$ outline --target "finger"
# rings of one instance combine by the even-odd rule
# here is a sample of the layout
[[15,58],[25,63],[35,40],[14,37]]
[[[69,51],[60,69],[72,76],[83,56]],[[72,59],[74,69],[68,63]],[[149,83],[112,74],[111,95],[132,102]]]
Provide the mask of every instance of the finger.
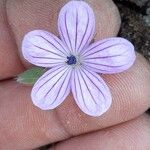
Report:
[[[63,140],[73,136],[97,130],[117,124],[134,118],[138,116],[147,110],[150,105],[149,94],[150,84],[150,67],[143,57],[139,56],[136,62],[133,67],[129,70],[121,74],[106,76],[104,77],[110,88],[113,96],[113,103],[109,110],[105,114],[100,117],[90,117],[81,112],[75,103],[73,98],[71,95],[67,98],[63,104],[56,109],[52,111],[43,111],[35,107],[32,103],[30,97],[31,91],[31,87],[27,87],[16,83],[16,82],[9,81],[1,83],[0,90],[0,98],[1,102],[0,109],[0,130],[1,136],[0,143],[0,149],[20,148],[25,149],[29,149],[34,148],[38,146]],[[11,139],[11,143],[10,141],[9,144],[7,139]]]
[[[63,5],[67,2],[69,1],[67,0],[59,0],[55,1],[51,0],[45,0],[43,1],[39,0],[35,1],[33,0],[23,1],[9,0],[7,4],[8,19],[11,25],[13,32],[14,32],[16,41],[19,48],[20,53],[21,55],[21,50],[22,40],[25,34],[30,31],[37,29],[41,29],[49,31],[57,35],[57,23],[58,13]],[[113,36],[115,36],[118,32],[120,25],[120,17],[117,9],[112,0],[104,0],[106,1],[100,0],[99,1],[93,0],[87,0],[87,1],[93,9],[95,11],[96,17],[96,23],[97,27],[96,34],[95,38],[99,38],[97,39]]]
[[144,115],[134,120],[109,128],[105,130],[92,133],[86,135],[82,135],[71,139],[61,143],[57,144],[52,148],[49,149],[52,150],[99,150],[116,150],[120,149],[127,150],[146,150],[150,149],[149,141],[150,137],[150,118],[148,115]]
[[10,28],[7,20],[7,14],[5,8],[5,6],[6,0],[1,0],[0,3],[0,80],[7,78],[9,78],[13,75],[14,76],[16,75],[23,70],[23,66],[22,66],[18,56],[17,53],[17,47],[14,41],[13,34]]
[[137,59],[133,67],[132,67],[127,71],[119,74],[109,75],[104,75],[102,76],[103,78],[106,82],[110,89],[112,96],[112,104],[109,110],[103,115],[99,117],[93,118],[91,118],[83,114],[76,106],[72,101],[75,101],[71,98],[62,105],[62,106],[57,109],[57,111],[59,115],[59,119],[62,120],[62,124],[66,127],[71,134],[76,135],[87,132],[111,126],[134,118],[141,114],[150,107],[150,98],[149,100],[150,95],[149,91],[150,85],[150,68],[149,64],[141,55],[137,55]]

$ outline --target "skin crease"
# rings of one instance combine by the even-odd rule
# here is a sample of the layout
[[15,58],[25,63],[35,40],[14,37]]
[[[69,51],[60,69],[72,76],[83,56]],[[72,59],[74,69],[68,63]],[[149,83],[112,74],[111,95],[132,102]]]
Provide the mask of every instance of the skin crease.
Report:
[[150,127],[150,120],[148,115],[144,115],[131,121],[129,121],[123,124],[117,125],[118,126],[108,128],[102,131],[95,132],[80,136],[81,137],[75,137],[71,139],[58,144],[52,148],[48,149],[51,150],[98,150],[116,150],[120,149],[125,150],[149,150],[150,148],[149,142],[150,130],[149,125]]
[[[136,134],[135,130],[133,130],[133,135],[141,137],[141,131],[144,135],[142,137],[141,143],[146,150],[147,150],[147,140],[150,136],[149,129],[149,117],[144,115],[138,118],[137,121],[126,122],[141,115],[150,107],[150,95],[149,91],[150,87],[150,68],[149,64],[142,56],[138,55],[135,64],[127,71],[123,73],[112,75],[101,75],[108,84],[111,90],[113,98],[113,103],[109,111],[100,117],[94,118],[83,114],[76,105],[71,95],[70,94],[63,104],[54,110],[50,111],[42,111],[33,105],[30,96],[31,88],[17,83],[12,77],[25,69],[23,68],[29,66],[22,57],[21,50],[21,42],[25,34],[30,31],[36,29],[43,29],[57,34],[57,28],[56,24],[57,20],[57,16],[60,9],[68,0],[58,0],[54,1],[50,0],[26,0],[28,1],[22,0],[0,0],[0,34],[3,34],[0,37],[0,79],[2,80],[0,84],[0,132],[1,136],[0,143],[0,149],[6,149],[23,150],[36,148],[40,146],[68,139],[66,142],[61,145],[56,146],[56,149],[67,148],[73,149],[69,145],[75,146],[80,140],[88,143],[92,146],[99,147],[99,149],[103,148],[105,150],[115,147],[116,141],[120,143],[124,140],[126,145],[130,145],[131,140],[126,140],[131,137],[128,127],[128,123],[133,129],[138,126],[139,122],[144,125],[140,126],[139,134]],[[100,1],[92,0],[88,1],[95,11],[96,17],[96,23],[97,27],[95,36],[95,40],[107,37],[115,36],[118,32],[120,24],[120,19],[118,11],[111,0],[98,0]],[[89,142],[90,137],[93,138],[102,137],[107,127],[112,127],[109,129],[114,131],[117,130],[118,135],[126,132],[125,136],[117,136],[113,134],[106,136],[104,142],[108,141],[113,138],[116,138],[110,144],[108,143],[106,148],[104,147],[105,143],[99,142],[95,139],[93,143]],[[69,140],[72,136],[77,136],[77,140]],[[128,150],[136,149],[136,147],[128,147],[124,150]],[[133,143],[136,143],[136,139],[132,138]],[[121,126],[127,126],[125,131]],[[82,149],[84,150],[84,147],[80,141]],[[9,80],[5,80],[6,78],[10,78]],[[87,134],[92,131],[94,133]],[[121,123],[123,125],[116,125]],[[83,136],[80,134],[86,134]]]

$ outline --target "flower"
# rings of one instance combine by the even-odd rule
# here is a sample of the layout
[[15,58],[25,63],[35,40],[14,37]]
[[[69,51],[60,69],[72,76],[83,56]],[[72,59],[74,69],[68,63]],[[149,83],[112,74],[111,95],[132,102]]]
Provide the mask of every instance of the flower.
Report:
[[88,4],[82,1],[69,1],[61,10],[58,19],[58,28],[60,36],[60,39],[51,33],[41,30],[37,30],[29,32],[24,38],[22,45],[22,50],[24,58],[33,64],[37,66],[49,68],[49,70],[40,77],[33,87],[31,95],[33,103],[38,107],[44,110],[54,109],[63,102],[70,92],[71,91],[76,102],[80,109],[85,113],[91,116],[99,116],[108,110],[112,102],[112,99],[110,91],[108,87],[102,78],[97,73],[105,74],[109,74],[118,73],[128,69],[130,67],[131,67],[135,60],[135,56],[134,47],[130,42],[125,39],[117,37],[105,39],[91,44],[91,41],[93,38],[95,30],[95,17],[93,11]]

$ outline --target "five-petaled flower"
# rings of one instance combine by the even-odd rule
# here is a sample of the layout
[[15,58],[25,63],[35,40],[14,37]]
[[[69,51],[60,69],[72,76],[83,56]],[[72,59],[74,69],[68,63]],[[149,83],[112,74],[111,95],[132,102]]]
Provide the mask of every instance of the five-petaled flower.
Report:
[[40,108],[44,110],[54,109],[63,102],[70,92],[71,91],[77,104],[83,112],[89,115],[94,116],[99,116],[108,110],[112,102],[112,98],[108,87],[104,81],[97,73],[107,74],[118,73],[123,71],[131,67],[135,60],[135,54],[133,45],[128,41],[122,38],[110,38],[106,39],[90,44],[95,32],[95,18],[93,10],[89,6],[88,4],[82,1],[70,1],[61,9],[58,20],[58,28],[60,36],[60,39],[51,33],[41,30],[37,30],[29,32],[24,38],[22,46],[22,50],[24,58],[34,65],[43,67],[50,68],[49,70],[40,77],[33,87],[31,95],[33,103]]

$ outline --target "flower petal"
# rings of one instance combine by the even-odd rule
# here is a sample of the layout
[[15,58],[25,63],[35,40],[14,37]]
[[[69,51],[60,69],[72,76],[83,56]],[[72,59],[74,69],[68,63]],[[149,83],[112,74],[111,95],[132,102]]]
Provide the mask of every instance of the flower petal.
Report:
[[95,29],[95,17],[93,11],[89,6],[88,4],[82,1],[70,1],[61,9],[58,20],[58,27],[60,35],[62,40],[66,45],[70,51],[70,53],[80,51],[86,47],[91,41],[92,40]]
[[126,70],[132,66],[134,62],[136,57],[135,54],[134,47],[130,42],[125,39],[121,38],[109,38],[95,43],[90,46],[86,51],[82,53],[85,66],[94,71],[100,73],[104,73],[109,74],[122,72],[122,71]]
[[24,58],[34,65],[45,67],[51,67],[64,63],[67,58],[66,57],[68,52],[63,44],[60,39],[59,39],[54,35],[48,32],[40,30],[36,30],[28,33],[24,38],[22,45],[22,50]]
[[41,78],[37,81],[32,90],[32,95],[31,93],[33,103],[38,107],[42,109],[43,110],[53,109],[62,103],[65,99],[69,93],[70,91],[71,72],[71,68],[70,67],[66,67],[58,66],[60,67],[55,67],[46,72]]
[[84,68],[80,69],[75,69],[73,73],[72,83],[71,87],[75,100],[77,104],[83,112],[91,116],[99,116],[106,112],[109,108],[111,104],[112,98],[111,100],[111,95],[109,89],[106,84],[103,80],[99,75],[86,69],[87,68]]

